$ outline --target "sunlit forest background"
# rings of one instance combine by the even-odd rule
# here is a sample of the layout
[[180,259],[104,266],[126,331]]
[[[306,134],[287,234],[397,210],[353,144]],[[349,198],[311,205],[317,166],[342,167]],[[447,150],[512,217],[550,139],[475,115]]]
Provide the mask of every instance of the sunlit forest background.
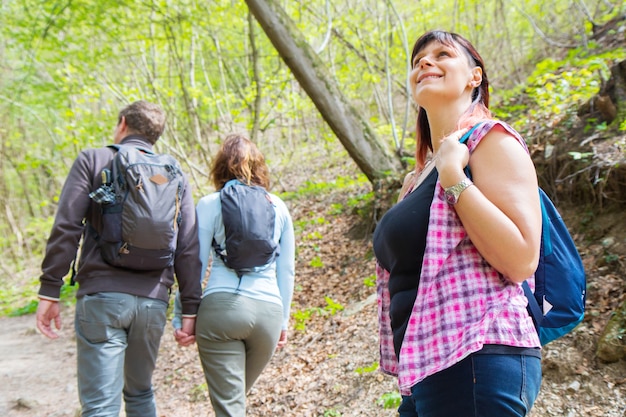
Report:
[[[526,138],[543,188],[556,200],[578,245],[588,275],[586,319],[574,331],[543,349],[543,387],[531,416],[588,416],[623,417],[626,409],[626,225],[623,221],[626,178],[626,1],[622,0],[244,0],[108,0],[0,0],[0,319],[4,323],[0,346],[0,382],[4,387],[0,400],[9,416],[76,415],[77,401],[72,364],[71,318],[65,318],[65,339],[52,350],[33,329],[40,265],[64,180],[79,150],[110,144],[120,108],[140,98],[158,103],[167,111],[169,123],[156,149],[177,156],[190,179],[197,199],[213,190],[208,178],[209,167],[222,139],[231,132],[242,132],[258,144],[269,164],[273,191],[286,201],[294,220],[297,245],[296,278],[289,346],[276,354],[249,397],[249,416],[392,416],[400,398],[393,380],[378,373],[377,327],[371,235],[377,220],[393,202],[402,178],[414,165],[416,111],[408,93],[407,76],[412,45],[422,33],[433,28],[454,31],[469,39],[484,57],[491,86],[491,111],[514,127]],[[195,350],[179,350],[170,336],[164,336],[154,379],[161,414],[169,417],[213,415]],[[63,309],[72,311],[75,287],[62,288]],[[308,71],[319,77],[314,89],[298,75]],[[347,134],[332,123],[343,118],[356,128]],[[52,382],[69,394],[60,403]],[[281,40],[293,40],[290,52],[277,46]],[[24,392],[37,397],[29,405]]]
[[[281,59],[243,1],[147,0],[138,2],[81,0],[65,1],[3,0],[0,5],[0,222],[0,267],[5,277],[27,270],[24,280],[35,279],[62,182],[78,150],[109,143],[120,107],[139,98],[159,102],[168,112],[168,128],[158,147],[182,159],[199,196],[211,190],[206,170],[223,135],[235,131],[247,133],[267,155],[272,171],[275,192],[294,191],[334,167],[353,163]],[[624,13],[624,2],[603,0],[515,1],[377,1],[288,1],[271,2],[282,8],[321,59],[343,93],[390,150],[410,168],[415,114],[407,94],[407,67],[412,42],[425,30],[439,28],[455,31],[471,40],[487,61],[495,113],[506,118],[507,106],[498,106],[524,88],[531,89],[537,110],[548,109],[558,117],[568,103],[581,101],[597,91],[611,61],[625,54],[622,49],[603,56],[590,56],[592,29]],[[552,73],[562,60],[588,60],[581,72],[554,78]],[[349,181],[366,181],[361,174]]]

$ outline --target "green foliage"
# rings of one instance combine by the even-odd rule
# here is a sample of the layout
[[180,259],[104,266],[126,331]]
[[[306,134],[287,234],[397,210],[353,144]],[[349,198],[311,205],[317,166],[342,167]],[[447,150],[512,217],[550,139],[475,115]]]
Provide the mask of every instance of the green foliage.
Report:
[[339,411],[333,408],[325,410],[323,416],[326,417],[341,417],[343,414]]
[[323,309],[331,315],[335,315],[338,312],[344,310],[344,306],[334,300],[328,296],[325,296],[326,307]]
[[190,390],[189,395],[189,400],[192,402],[203,402],[208,400],[208,386],[206,383],[202,383],[195,386]]
[[381,405],[384,409],[393,409],[399,407],[402,400],[402,398],[399,392],[393,391],[395,392],[389,392],[382,394],[380,398],[377,400],[377,404]]
[[[569,51],[564,59],[547,58],[539,62],[523,84],[518,85],[512,89],[504,91],[500,91],[498,104],[492,108],[495,115],[500,118],[513,121],[513,126],[526,123],[529,118],[534,120],[573,121],[577,110],[579,106],[597,94],[602,83],[610,78],[610,67],[614,62],[626,58],[626,52],[623,48],[597,53],[593,52],[593,43],[585,47],[577,48]],[[587,132],[595,130],[600,131],[607,129],[606,123],[599,123],[594,119],[588,119],[588,125],[584,128]]]
[[347,204],[349,208],[357,209],[361,208],[365,204],[369,204],[375,197],[375,193],[372,191],[369,192],[352,196],[349,199]]
[[590,55],[586,49],[579,48],[570,52],[567,58],[558,61],[550,58],[544,60],[537,64],[534,71],[529,77],[526,92],[534,102],[534,106],[529,111],[530,116],[535,116],[539,114],[552,116],[558,118],[565,117],[570,109],[576,109],[579,104],[588,100],[597,93],[603,80],[608,80],[610,73],[610,62],[626,58],[626,52],[622,48],[596,55]]
[[10,224],[6,224],[0,225],[0,251],[5,254],[4,262],[10,263],[10,268],[20,271],[28,268],[33,259],[41,260],[51,226],[54,219],[50,217],[43,218],[37,217],[32,217],[25,220],[27,224],[20,228],[16,220]]
[[330,209],[329,213],[333,215],[339,215],[343,213],[344,209],[344,208],[343,204],[337,203],[333,203],[330,205]]
[[15,317],[29,314],[33,314],[37,311],[38,302],[37,300],[33,300],[24,306],[9,310],[7,314],[6,315],[10,317]]
[[310,307],[303,310],[297,310],[292,313],[292,318],[295,322],[294,325],[294,329],[298,331],[306,331],[306,323],[311,319],[313,315],[323,316],[334,315],[338,312],[343,310],[345,308],[339,303],[338,303],[328,296],[325,296],[326,305],[324,308],[316,307]]
[[360,367],[355,370],[356,374],[362,375],[366,373],[371,373],[376,371],[379,367],[377,360],[370,365],[366,367]]
[[375,287],[376,285],[376,275],[374,274],[364,278],[364,285],[367,287]]
[[303,240],[319,240],[323,238],[322,234],[318,231],[317,230],[310,233],[305,236],[303,236]]
[[579,152],[570,152],[568,153],[572,158],[574,160],[585,160],[593,156],[593,152],[587,152],[583,153]]
[[64,284],[61,288],[61,301],[67,304],[68,305],[73,304],[75,299],[76,293],[78,289],[78,285],[73,286],[69,284]]
[[536,71],[542,72],[536,78],[533,84],[528,87],[527,91],[529,95],[535,102],[535,107],[530,110],[531,115],[550,113],[556,116],[560,116],[575,105],[591,97],[598,91],[599,85],[599,81],[593,77],[593,72],[588,68],[580,68],[556,72],[552,72],[558,69],[552,69],[542,68],[542,64],[538,64]]
[[[36,286],[31,286],[15,294],[11,289],[5,289],[0,291],[0,317],[3,316],[13,317],[31,314],[35,314],[38,304],[37,295],[35,290]],[[65,283],[61,288],[60,302],[67,306],[72,305],[75,301],[75,294],[77,290],[77,286],[71,286]]]
[[595,118],[588,118],[587,121],[585,128],[585,132],[588,133],[594,131],[603,131],[607,130],[608,127],[606,122],[597,123],[597,119]]
[[[318,226],[323,225],[329,223],[324,217],[320,216],[316,216],[316,213],[309,213],[310,217],[307,219],[302,219],[294,222],[294,228],[296,232],[301,233],[311,226]],[[318,231],[315,230],[304,237],[304,239],[315,239],[321,236]]]
[[306,324],[311,318],[315,313],[322,314],[323,310],[318,307],[312,307],[302,310],[297,310],[292,313],[292,317],[295,322],[294,325],[294,330],[302,332],[306,330]]
[[618,264],[619,262],[620,256],[616,254],[610,253],[608,253],[604,255],[604,260],[606,264]]
[[[160,103],[168,112],[168,126],[156,148],[172,152],[183,160],[199,196],[211,189],[206,173],[221,137],[233,131],[257,132],[255,139],[272,165],[272,176],[287,178],[326,169],[330,163],[345,166],[346,151],[337,152],[337,140],[256,22],[249,23],[246,3],[228,0],[196,1],[109,2],[82,0],[60,3],[35,0],[5,1],[0,7],[0,139],[3,162],[0,166],[0,195],[4,209],[0,215],[0,246],[10,267],[24,268],[39,263],[64,178],[80,149],[109,144],[120,107],[141,98]],[[396,150],[399,156],[413,151],[414,111],[406,112],[407,52],[416,38],[425,30],[436,27],[459,32],[471,39],[486,60],[496,91],[526,82],[536,111],[548,111],[558,117],[569,117],[568,105],[585,99],[606,75],[608,62],[625,57],[620,49],[594,56],[589,52],[594,45],[573,50],[566,59],[543,60],[547,56],[557,56],[563,51],[545,47],[545,40],[533,34],[535,24],[546,37],[583,42],[592,29],[573,1],[554,0],[547,11],[543,1],[507,2],[482,2],[479,14],[475,2],[427,1],[385,2],[366,0],[360,2],[280,3],[323,62],[344,95],[373,131],[388,143],[404,135],[406,141]],[[298,189],[280,195],[285,199],[304,198],[368,184],[364,175],[346,174],[328,182],[289,180]],[[367,217],[373,201],[373,193],[358,192],[344,205],[332,204],[331,216],[349,210]],[[624,11],[599,0],[586,2],[595,22],[604,22]],[[511,100],[501,114],[519,112],[524,105]],[[537,72],[528,79],[530,68],[538,61]],[[404,161],[414,165],[412,156]],[[321,258],[313,263],[322,266]]]
[[343,190],[363,185],[369,183],[364,174],[360,174],[354,177],[339,176],[328,182],[320,182],[306,181],[303,186],[294,192],[287,192],[279,194],[284,200],[296,199],[302,199],[335,191]]
[[34,313],[37,307],[36,294],[34,289],[30,287],[26,288],[22,287],[16,288],[4,285],[0,287],[0,317],[5,316],[17,316]]
[[321,268],[325,265],[324,264],[320,256],[316,256],[312,258],[309,264],[311,267],[316,268]]

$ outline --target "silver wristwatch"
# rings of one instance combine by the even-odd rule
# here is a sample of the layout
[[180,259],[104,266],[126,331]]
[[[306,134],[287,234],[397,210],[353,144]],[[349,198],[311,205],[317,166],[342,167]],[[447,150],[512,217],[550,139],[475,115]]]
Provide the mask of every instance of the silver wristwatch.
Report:
[[451,205],[455,205],[458,201],[459,197],[463,191],[474,183],[468,178],[464,178],[463,180],[456,184],[450,187],[444,189],[444,195],[447,202]]

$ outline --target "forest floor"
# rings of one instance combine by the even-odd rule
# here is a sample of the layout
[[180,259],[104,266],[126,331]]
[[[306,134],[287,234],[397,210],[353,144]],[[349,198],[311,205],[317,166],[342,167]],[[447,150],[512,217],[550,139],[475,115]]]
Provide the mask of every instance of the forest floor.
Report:
[[[364,227],[358,216],[347,209],[349,198],[367,189],[351,189],[289,202],[296,227],[298,249],[296,290],[294,296],[289,345],[277,352],[248,396],[248,416],[332,417],[337,416],[396,416],[395,407],[384,406],[392,402],[396,388],[395,380],[376,371],[378,358],[377,316],[373,282],[374,274],[369,227]],[[622,212],[595,217],[595,240],[590,243],[585,235],[576,234],[588,275],[587,313],[584,322],[570,334],[544,347],[542,389],[531,416],[589,416],[626,417],[626,362],[602,363],[594,356],[597,341],[610,315],[626,297],[624,290],[624,247],[626,243],[626,229]],[[79,408],[76,389],[76,363],[71,306],[63,309],[64,327],[58,340],[47,340],[35,330],[34,315],[0,319],[0,415],[10,417],[45,417],[76,416]],[[160,417],[213,416],[207,390],[195,347],[177,347],[169,327],[163,339],[154,380]],[[607,239],[614,244],[613,256],[607,259]],[[572,212],[570,224],[576,224],[578,213]]]

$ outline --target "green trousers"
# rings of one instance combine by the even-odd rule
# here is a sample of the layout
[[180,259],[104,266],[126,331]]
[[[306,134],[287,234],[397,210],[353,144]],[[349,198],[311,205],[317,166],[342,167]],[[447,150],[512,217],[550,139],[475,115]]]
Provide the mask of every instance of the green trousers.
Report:
[[277,345],[282,328],[282,307],[276,304],[258,300],[232,293],[213,293],[203,297],[198,313],[196,325],[196,336],[200,357],[208,387],[211,401],[216,417],[244,417],[246,412],[246,394],[257,379],[271,358]]

